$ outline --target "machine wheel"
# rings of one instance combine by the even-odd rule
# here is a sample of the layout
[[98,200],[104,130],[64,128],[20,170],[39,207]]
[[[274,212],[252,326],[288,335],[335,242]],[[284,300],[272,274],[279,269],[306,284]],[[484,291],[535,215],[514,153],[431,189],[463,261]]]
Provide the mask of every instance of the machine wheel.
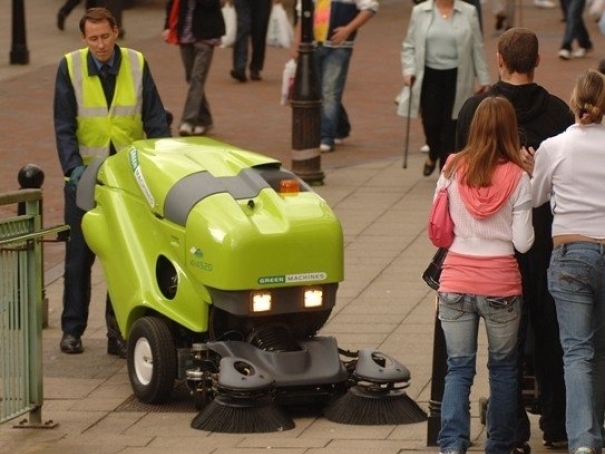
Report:
[[162,403],[168,399],[173,388],[176,377],[176,351],[172,334],[166,322],[158,317],[143,317],[135,321],[128,339],[127,365],[130,382],[136,397],[141,401],[147,403]]

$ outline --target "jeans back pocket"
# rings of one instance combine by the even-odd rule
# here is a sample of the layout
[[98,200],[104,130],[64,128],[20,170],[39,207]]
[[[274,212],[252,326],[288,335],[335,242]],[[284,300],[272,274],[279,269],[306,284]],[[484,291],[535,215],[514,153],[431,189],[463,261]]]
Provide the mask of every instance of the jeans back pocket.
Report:
[[512,296],[500,297],[494,296],[486,297],[488,312],[488,316],[491,321],[498,323],[506,323],[514,320],[519,317],[521,297],[520,295],[516,295]]

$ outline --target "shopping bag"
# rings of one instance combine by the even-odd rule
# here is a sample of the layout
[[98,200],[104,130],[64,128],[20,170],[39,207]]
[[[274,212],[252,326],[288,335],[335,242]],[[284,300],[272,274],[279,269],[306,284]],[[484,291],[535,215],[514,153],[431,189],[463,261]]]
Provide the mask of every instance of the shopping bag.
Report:
[[291,98],[291,93],[296,73],[297,64],[294,59],[291,59],[285,64],[282,77],[281,104],[286,106]]
[[602,15],[605,10],[605,0],[590,0],[588,3],[588,16],[596,21],[599,21]]
[[293,28],[287,16],[285,9],[281,3],[273,3],[270,16],[266,41],[267,45],[276,47],[289,48],[291,45],[293,38]]
[[221,47],[225,48],[233,46],[236,38],[237,26],[237,21],[236,12],[234,6],[229,2],[224,4],[221,10],[222,12],[225,24],[225,35],[221,39]]

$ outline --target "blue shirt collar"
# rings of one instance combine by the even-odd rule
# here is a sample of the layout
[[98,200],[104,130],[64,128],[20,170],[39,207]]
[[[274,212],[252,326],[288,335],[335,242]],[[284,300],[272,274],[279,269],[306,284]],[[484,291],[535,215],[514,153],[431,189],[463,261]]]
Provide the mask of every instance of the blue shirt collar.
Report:
[[110,69],[114,67],[115,57],[115,50],[114,52],[107,63],[104,63],[100,61],[91,53],[91,55],[97,69],[98,70],[100,70],[103,65],[103,64],[107,64],[110,68]]

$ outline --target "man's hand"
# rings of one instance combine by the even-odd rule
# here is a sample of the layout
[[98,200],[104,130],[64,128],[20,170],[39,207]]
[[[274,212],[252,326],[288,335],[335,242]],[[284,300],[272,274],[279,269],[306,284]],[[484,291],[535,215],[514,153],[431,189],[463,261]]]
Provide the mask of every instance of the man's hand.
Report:
[[480,86],[476,93],[477,94],[481,94],[485,93],[489,90],[490,86],[491,85],[483,85],[481,86]]
[[348,39],[352,32],[347,25],[343,27],[338,27],[334,28],[333,33],[330,38],[331,43],[334,45],[341,45]]
[[531,177],[533,173],[535,161],[534,155],[536,150],[532,147],[527,147],[523,146],[520,151],[521,159],[523,166],[523,168]]
[[69,185],[70,185],[74,187],[77,187],[80,180],[83,174],[86,169],[86,166],[81,166],[75,167],[71,172],[69,176],[68,186]]

